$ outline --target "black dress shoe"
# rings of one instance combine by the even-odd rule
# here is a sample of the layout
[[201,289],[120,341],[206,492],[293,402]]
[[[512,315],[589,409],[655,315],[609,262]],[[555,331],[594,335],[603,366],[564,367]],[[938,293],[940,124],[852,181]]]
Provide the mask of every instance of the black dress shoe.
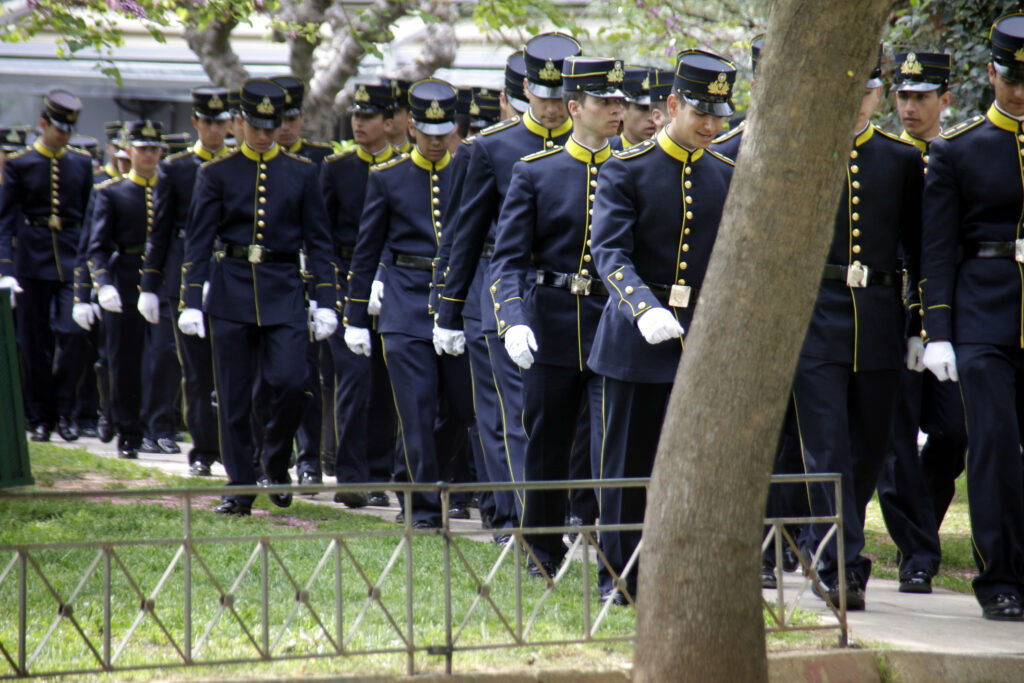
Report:
[[610,603],[615,606],[626,606],[629,604],[627,598],[621,591],[616,590],[612,590],[602,594],[601,598],[602,604],[606,604]]
[[466,520],[470,519],[470,513],[467,505],[463,503],[453,503],[449,509],[449,519],[461,519]]
[[[856,577],[851,575],[847,577],[846,586],[846,607],[847,611],[861,611],[865,609],[865,589],[863,583]],[[837,609],[839,606],[839,591],[838,582],[828,585],[827,592],[828,599]],[[819,591],[816,585],[813,590],[819,597],[823,597]]]
[[371,492],[367,498],[367,505],[382,507],[386,507],[390,505],[390,499],[386,492]]
[[[342,504],[353,509],[365,507],[367,504],[367,496],[360,492],[336,492],[334,496],[334,502]],[[405,521],[401,520],[396,519],[396,521]]]
[[57,428],[57,432],[64,440],[69,442],[77,440],[79,438],[80,434],[78,427],[73,419],[65,416],[59,418]]
[[403,511],[399,511],[396,515],[394,521],[399,524],[404,524],[405,520],[404,513]]
[[124,446],[118,446],[118,457],[122,459],[138,459],[138,449],[134,446],[126,445]]
[[[323,485],[323,480],[321,474],[306,472],[300,472],[298,475],[298,485]],[[318,494],[315,492],[302,494],[312,497],[314,497]]]
[[88,438],[98,438],[99,436],[98,427],[94,424],[81,424],[79,430],[80,436]]
[[163,453],[154,439],[148,437],[144,437],[141,442],[138,448],[139,451],[145,453]]
[[47,442],[50,440],[51,430],[44,425],[37,425],[32,431],[30,440],[34,442]]
[[113,440],[115,432],[111,421],[104,416],[101,416],[98,421],[97,426],[98,437],[102,443],[108,443]]
[[983,617],[990,620],[1009,621],[1019,621],[1024,620],[1020,598],[1015,595],[1006,593],[1002,593],[987,601],[983,605]]
[[932,576],[928,571],[920,570],[905,575],[901,575],[899,579],[899,592],[906,593],[913,593],[926,594],[932,592]]
[[166,437],[161,437],[156,440],[156,444],[160,452],[166,454],[177,454],[181,452],[180,448],[174,440]]
[[[577,515],[568,515],[564,525],[576,527],[584,525],[585,523],[583,519]],[[570,544],[575,543],[576,539],[578,536],[578,532],[571,531],[567,533],[567,538]]]
[[[292,503],[292,494],[290,493],[268,493],[268,497],[273,504],[278,507],[285,508],[289,507]],[[259,482],[260,486],[271,488],[280,485],[291,485],[290,475],[285,474],[282,479],[271,482],[268,478]]]
[[794,572],[800,566],[798,557],[796,552],[792,547],[785,543],[783,550],[783,571],[789,573]]
[[215,508],[214,512],[218,514],[237,516],[251,516],[251,505],[240,502],[234,499],[227,499]]
[[422,530],[427,529],[436,529],[440,528],[440,524],[437,522],[429,520],[421,519],[413,522],[412,527],[414,529],[418,529]]
[[500,546],[505,546],[512,538],[511,534],[497,534],[493,537],[493,541]]
[[540,565],[536,564],[531,557],[531,559],[527,567],[527,576],[534,578],[545,578],[541,570],[542,567],[548,578],[553,580],[558,571],[558,563],[549,561],[540,563]]
[[191,463],[189,470],[190,475],[206,477],[212,476],[210,465],[201,461],[198,461]]
[[778,583],[775,573],[775,568],[765,561],[762,566],[761,574],[760,575],[762,588],[767,589],[777,589]]

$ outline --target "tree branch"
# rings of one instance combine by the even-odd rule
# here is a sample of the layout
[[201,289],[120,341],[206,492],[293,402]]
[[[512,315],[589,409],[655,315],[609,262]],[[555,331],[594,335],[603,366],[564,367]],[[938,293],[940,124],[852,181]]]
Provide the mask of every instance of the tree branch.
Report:
[[[281,8],[277,17],[283,22],[296,25],[316,24],[318,27],[326,21],[325,13],[331,4],[331,0],[282,0]],[[313,74],[313,56],[316,49],[322,42],[319,38],[311,42],[302,35],[293,31],[290,36],[281,36],[282,41],[290,38],[291,44],[289,63],[291,73],[301,80],[308,82]]]
[[198,57],[204,70],[213,82],[228,88],[238,88],[249,75],[231,45],[231,33],[238,23],[236,19],[224,21],[218,19],[211,22],[205,30],[200,31],[193,25],[186,25],[185,38],[189,46]]

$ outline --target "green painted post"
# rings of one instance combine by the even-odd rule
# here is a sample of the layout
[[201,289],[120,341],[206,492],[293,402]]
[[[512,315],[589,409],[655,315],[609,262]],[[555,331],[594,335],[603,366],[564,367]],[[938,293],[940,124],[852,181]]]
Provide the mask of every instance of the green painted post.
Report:
[[25,426],[17,348],[15,338],[13,312],[7,290],[0,290],[0,488],[35,484],[31,474]]

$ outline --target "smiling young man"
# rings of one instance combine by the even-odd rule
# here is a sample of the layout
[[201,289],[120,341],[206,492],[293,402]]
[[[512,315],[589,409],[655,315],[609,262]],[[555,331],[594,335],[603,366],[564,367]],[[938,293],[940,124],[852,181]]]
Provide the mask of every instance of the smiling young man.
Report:
[[987,112],[950,129],[932,143],[924,194],[924,223],[921,290],[925,344],[924,363],[940,380],[959,380],[968,431],[969,456],[966,464],[974,554],[980,571],[972,584],[985,619],[1021,621],[1024,589],[1024,507],[1024,469],[1020,455],[1024,346],[1022,272],[1024,256],[1021,216],[1024,211],[1024,179],[1020,165],[1024,150],[1024,63],[1017,57],[1024,54],[1024,13],[1017,12],[997,18],[990,32],[991,59],[987,71],[996,99]]

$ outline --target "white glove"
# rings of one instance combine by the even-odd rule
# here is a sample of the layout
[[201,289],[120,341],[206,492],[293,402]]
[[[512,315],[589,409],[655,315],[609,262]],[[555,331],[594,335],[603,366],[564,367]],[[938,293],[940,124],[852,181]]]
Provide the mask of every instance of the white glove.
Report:
[[436,355],[440,356],[444,354],[444,346],[439,334],[441,328],[439,328],[436,322],[436,315],[432,331],[432,341]]
[[181,313],[178,320],[178,325],[179,329],[183,334],[205,338],[205,328],[202,311],[194,308],[186,308]]
[[454,330],[438,327],[435,323],[434,332],[435,337],[440,344],[443,351],[449,355],[456,356],[462,355],[465,351],[465,335],[463,331],[459,330]]
[[530,368],[535,360],[531,352],[538,349],[534,333],[530,327],[522,324],[511,326],[504,334],[505,347],[509,355],[516,365],[525,370]]
[[93,307],[93,304],[87,303],[74,303],[72,310],[72,318],[79,327],[89,331],[98,318],[98,316]]
[[17,279],[12,276],[2,276],[0,279],[0,289],[10,289],[10,297],[12,309],[16,306],[16,299],[15,294],[22,293],[23,291],[18,282]]
[[102,317],[102,309],[97,302],[91,302],[90,305],[93,311],[95,321],[101,321]]
[[204,281],[202,289],[202,297],[201,302],[205,310],[208,294],[210,286],[209,281]]
[[924,352],[924,345],[921,337],[916,335],[908,338],[907,342],[906,369],[921,373],[927,369],[923,361]]
[[947,341],[936,341],[926,344],[923,356],[923,364],[941,381],[958,381],[955,352],[951,343]]
[[137,303],[137,310],[148,323],[155,325],[159,323],[159,300],[156,294],[149,292],[140,292]]
[[646,341],[650,344],[656,344],[682,336],[684,330],[671,312],[662,307],[655,307],[640,315],[637,321],[638,328]]
[[122,313],[122,302],[119,294],[116,288],[112,285],[104,285],[100,287],[97,298],[100,307],[110,312],[117,313]]
[[379,315],[380,313],[383,297],[383,291],[384,285],[382,281],[374,280],[371,285],[371,290],[369,298],[367,310],[370,315]]
[[347,347],[355,354],[369,357],[371,354],[371,344],[370,331],[365,328],[346,326],[344,333],[344,341]]
[[[315,340],[320,341],[329,337],[335,332],[338,325],[338,319],[335,311],[328,308],[312,308],[312,327]],[[315,301],[310,303],[315,305]]]

